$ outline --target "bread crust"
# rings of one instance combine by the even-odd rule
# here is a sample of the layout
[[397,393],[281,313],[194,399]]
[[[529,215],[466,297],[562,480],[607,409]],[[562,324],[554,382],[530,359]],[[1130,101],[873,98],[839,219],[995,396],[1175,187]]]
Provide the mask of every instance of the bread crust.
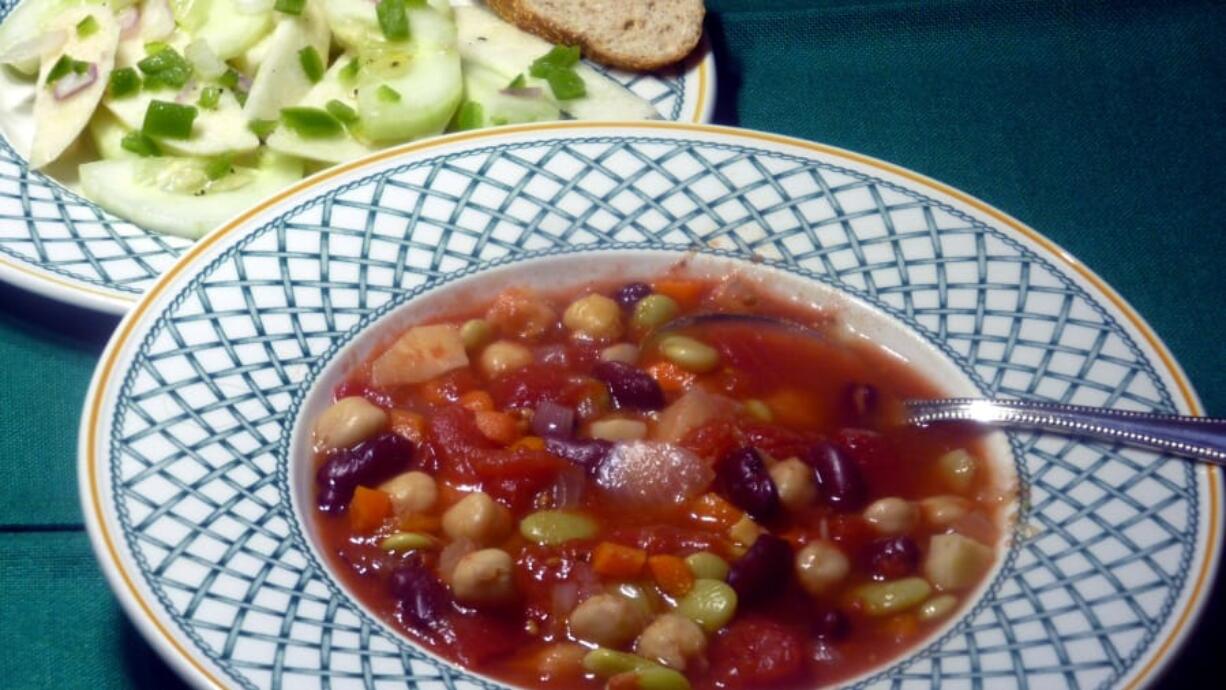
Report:
[[701,2],[696,3],[698,11],[687,18],[687,23],[672,33],[675,39],[659,46],[659,52],[652,54],[642,54],[633,50],[621,49],[616,44],[608,45],[603,41],[588,35],[579,27],[569,25],[563,17],[552,17],[535,11],[528,6],[529,0],[487,0],[487,5],[505,20],[510,22],[522,29],[552,42],[580,46],[585,57],[611,67],[636,71],[649,71],[658,69],[680,61],[692,52],[701,38],[705,8]]

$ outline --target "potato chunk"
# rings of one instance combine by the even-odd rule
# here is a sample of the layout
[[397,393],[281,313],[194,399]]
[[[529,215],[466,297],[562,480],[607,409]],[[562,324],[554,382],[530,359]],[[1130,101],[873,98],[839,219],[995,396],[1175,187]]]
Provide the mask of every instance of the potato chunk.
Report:
[[655,439],[670,443],[677,443],[690,431],[720,417],[731,416],[735,408],[735,403],[725,397],[708,393],[700,388],[694,387],[661,412],[655,431]]
[[993,561],[993,550],[989,547],[959,534],[944,534],[932,536],[928,554],[923,566],[924,575],[938,589],[944,591],[957,590],[973,585]]
[[450,323],[411,328],[373,362],[371,375],[373,384],[379,387],[420,383],[451,371],[468,365],[468,358],[458,328]]

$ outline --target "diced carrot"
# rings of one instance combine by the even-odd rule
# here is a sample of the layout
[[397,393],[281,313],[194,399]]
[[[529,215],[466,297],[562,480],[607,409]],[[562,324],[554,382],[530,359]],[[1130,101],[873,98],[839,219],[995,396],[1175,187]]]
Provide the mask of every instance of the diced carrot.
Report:
[[729,528],[741,520],[744,515],[742,511],[715,493],[707,493],[694,500],[690,505],[690,514],[692,519],[706,526],[723,530]]
[[382,524],[383,520],[391,516],[393,512],[393,505],[390,497],[385,491],[359,486],[355,492],[348,509],[350,526],[355,532],[362,533],[372,532]]
[[914,635],[918,628],[918,622],[915,616],[909,613],[904,613],[892,617],[885,622],[885,627],[897,640],[909,639]]
[[514,417],[504,412],[492,411],[477,411],[475,415],[475,422],[482,435],[491,440],[501,444],[508,445],[516,441],[520,436],[517,421]]
[[681,392],[687,390],[692,385],[696,374],[686,371],[670,361],[661,361],[647,367],[647,371],[657,382],[664,392]]
[[652,287],[655,292],[668,296],[677,302],[683,310],[688,310],[698,305],[705,288],[704,283],[700,281],[680,279],[661,279],[654,282]]
[[409,513],[403,516],[399,519],[399,527],[401,531],[410,532],[419,532],[434,533],[439,531],[441,527],[441,521],[439,517],[430,515]]
[[389,412],[391,431],[411,441],[415,444],[420,444],[424,442],[425,438],[426,425],[424,416],[418,413],[404,410],[394,409]]
[[826,426],[826,415],[813,396],[806,392],[796,389],[789,388],[776,391],[765,400],[774,415],[775,421],[794,428],[822,428]]
[[653,578],[662,591],[674,597],[681,597],[688,593],[694,584],[694,576],[685,561],[679,557],[665,554],[650,556],[647,560],[648,568],[651,572]]
[[461,406],[474,412],[489,411],[493,411],[495,407],[492,396],[487,392],[483,390],[476,390],[465,393],[461,395],[458,402]]
[[594,571],[598,574],[613,578],[626,579],[637,577],[648,557],[644,550],[611,542],[602,542],[593,550],[592,566]]
[[536,436],[523,436],[511,445],[511,450],[525,449],[523,450],[542,451],[545,449],[545,443],[543,438]]

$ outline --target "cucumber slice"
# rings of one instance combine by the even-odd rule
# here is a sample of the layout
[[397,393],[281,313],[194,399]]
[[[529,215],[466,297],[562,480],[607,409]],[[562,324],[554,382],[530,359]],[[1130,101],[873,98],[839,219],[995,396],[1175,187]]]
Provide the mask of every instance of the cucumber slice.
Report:
[[[328,23],[339,44],[350,50],[364,50],[391,44],[386,41],[378,22],[375,3],[350,0],[323,0],[323,7]],[[455,47],[456,33],[452,9],[448,0],[431,0],[427,6],[408,8],[411,43],[423,49],[444,49]]]
[[[308,139],[285,127],[279,127],[267,140],[267,146],[272,150],[285,154],[314,161],[337,163],[355,159],[378,150],[374,146],[354,138],[347,130],[343,136],[326,139]],[[329,101],[335,100],[357,110],[352,86],[347,86],[340,74],[353,57],[347,53],[340,56],[318,84],[316,84],[299,105],[316,108],[326,108]]]
[[203,161],[189,158],[139,158],[97,161],[80,166],[81,185],[86,195],[104,208],[145,228],[195,239],[301,178],[302,162],[279,157],[257,168],[235,167],[233,172],[211,183],[205,174]]
[[[187,139],[159,139],[158,144],[167,152],[181,155],[206,157],[229,153],[246,153],[259,147],[259,139],[247,129],[247,121],[239,104],[231,92],[223,90],[216,108],[212,110],[199,109],[193,124],[191,137]],[[122,125],[133,130],[141,130],[149,103],[154,100],[179,100],[183,103],[193,105],[197,104],[203,85],[197,84],[179,93],[171,90],[143,91],[136,95],[121,99],[106,98],[103,103]]]
[[[394,57],[384,54],[379,59],[364,63],[360,74],[357,100],[363,131],[370,140],[383,143],[394,143],[442,133],[463,98],[463,82],[459,55],[454,49]],[[398,101],[385,97],[388,87],[397,93]]]
[[511,92],[507,92],[508,81],[502,75],[475,64],[462,62],[466,100],[481,104],[484,117],[483,127],[511,124],[557,120],[561,116],[557,103],[546,95],[546,90],[535,87]]
[[[223,60],[229,60],[242,54],[271,32],[274,24],[273,11],[248,14],[239,11],[234,0],[207,0],[209,4],[207,18],[199,29],[189,30],[193,37],[207,41],[212,50]],[[205,0],[195,0],[196,5]]]
[[263,119],[277,119],[282,108],[296,105],[310,90],[312,85],[301,67],[299,53],[304,47],[311,46],[322,56],[328,56],[330,37],[327,22],[315,3],[307,3],[306,8],[300,16],[282,18],[274,29],[268,51],[256,73],[242,113],[248,120]]
[[[525,75],[529,86],[541,86],[552,99],[552,93],[545,81],[529,77],[528,71],[532,63],[553,48],[550,43],[503,21],[490,11],[478,6],[454,7],[458,37],[458,48],[464,61],[481,66],[504,77],[508,82],[521,74]],[[557,103],[563,112],[577,119],[634,120],[639,119],[655,119],[660,117],[653,105],[581,61],[575,69],[585,83],[587,96]]]
[[[48,29],[67,31],[68,37],[60,52],[41,63],[33,113],[35,127],[30,156],[30,165],[35,168],[41,168],[58,158],[77,138],[87,125],[104,94],[114,64],[120,29],[109,10],[102,8],[81,8],[64,13]],[[53,87],[46,84],[49,73],[60,57],[65,55],[79,61],[90,63],[96,74],[92,83],[62,100],[55,96]],[[88,16],[93,16],[98,26],[96,32],[82,38],[75,30],[76,25]]]
[[118,159],[135,158],[139,156],[122,147],[122,140],[131,130],[125,127],[112,115],[106,109],[98,109],[89,123],[88,128],[91,140],[98,155],[104,159]]

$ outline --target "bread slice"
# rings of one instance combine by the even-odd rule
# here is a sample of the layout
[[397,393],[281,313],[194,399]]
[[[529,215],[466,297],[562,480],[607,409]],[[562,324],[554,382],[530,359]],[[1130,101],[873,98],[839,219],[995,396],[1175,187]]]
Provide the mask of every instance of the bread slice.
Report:
[[609,66],[633,70],[652,70],[680,61],[692,51],[700,39],[705,11],[703,0],[487,0],[487,4],[506,20],[528,31],[555,43],[578,44],[586,57]]

